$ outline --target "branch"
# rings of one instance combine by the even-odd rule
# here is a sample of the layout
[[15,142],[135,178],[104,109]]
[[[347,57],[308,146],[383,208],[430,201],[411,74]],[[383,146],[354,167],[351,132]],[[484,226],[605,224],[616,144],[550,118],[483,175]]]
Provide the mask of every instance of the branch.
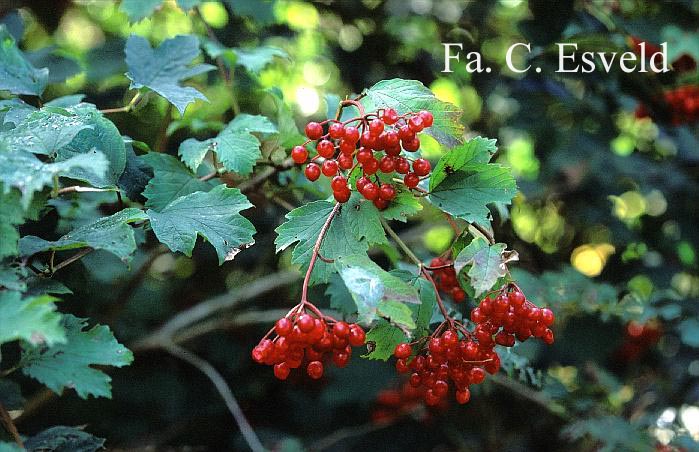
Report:
[[76,261],[80,260],[80,259],[94,250],[93,248],[87,247],[78,252],[77,253],[54,266],[51,272],[51,275],[55,274],[57,271],[71,264]]
[[181,330],[191,326],[221,311],[233,308],[260,295],[290,284],[298,280],[300,275],[296,272],[286,271],[268,275],[242,287],[202,302],[176,315],[155,331],[131,345],[132,350],[137,351],[161,348],[165,345],[174,342],[173,337]]
[[0,404],[0,420],[12,437],[15,442],[20,448],[24,449],[24,445],[21,437],[10,415],[1,402]]
[[320,231],[314,246],[308,268],[304,279],[301,298],[301,303],[308,303],[307,299],[308,287],[313,268],[318,257],[323,240],[328,231],[332,221],[335,216],[340,209],[341,204],[337,203],[329,215]]
[[114,113],[123,113],[130,112],[137,104],[141,99],[141,93],[139,90],[134,96],[129,103],[125,106],[115,108],[107,109],[102,109],[99,111],[103,114]]
[[170,354],[192,365],[205,374],[214,385],[225,403],[228,409],[233,416],[244,438],[253,452],[263,452],[267,450],[263,445],[247,420],[237,401],[222,375],[207,361],[195,354],[175,344],[169,344],[165,348]]

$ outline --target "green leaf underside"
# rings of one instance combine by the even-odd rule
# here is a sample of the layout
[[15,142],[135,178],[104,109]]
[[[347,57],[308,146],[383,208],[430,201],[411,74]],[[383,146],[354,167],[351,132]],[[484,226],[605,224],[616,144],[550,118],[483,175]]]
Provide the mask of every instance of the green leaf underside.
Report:
[[505,276],[507,271],[502,253],[506,250],[506,245],[501,243],[491,245],[485,240],[481,238],[475,238],[472,242],[461,251],[454,261],[455,272],[460,273],[464,268],[468,266],[468,273],[470,284],[474,290],[474,296],[478,297],[491,289],[498,279]]
[[251,222],[238,213],[253,206],[238,189],[228,188],[224,185],[220,185],[207,192],[195,192],[174,200],[159,212],[152,209],[147,210],[151,226],[158,239],[172,250],[190,256],[196,241],[197,235],[201,235],[213,245],[218,256],[219,264],[233,259],[238,252],[254,243],[253,236],[255,229]]
[[66,341],[66,337],[61,322],[61,314],[57,312],[55,304],[56,298],[47,295],[23,298],[21,294],[15,291],[3,290],[0,294],[0,322],[3,326],[0,330],[0,344],[17,340],[23,340],[33,344],[45,344],[50,345]]
[[430,111],[434,117],[433,125],[424,131],[449,148],[463,141],[463,126],[460,121],[462,112],[455,106],[437,99],[430,90],[417,80],[391,79],[378,82],[366,91],[366,96],[361,102],[369,112],[381,108],[393,108],[400,114],[411,112],[417,112],[424,109]]
[[[414,329],[415,325],[411,317],[411,310],[402,303],[419,303],[418,294],[415,288],[396,276],[384,270],[364,254],[342,256],[336,257],[335,266],[356,304],[360,322],[370,323],[378,317],[390,318],[391,322],[409,329]],[[404,306],[407,310],[397,307],[394,303]]]
[[444,211],[454,216],[470,222],[486,222],[489,214],[488,204],[499,202],[509,204],[517,191],[516,183],[508,168],[494,164],[473,164],[464,167],[460,170],[447,176],[441,183],[431,190],[429,197],[430,202]]
[[8,91],[13,94],[41,96],[48,82],[48,78],[49,72],[47,68],[39,69],[33,67],[18,48],[13,37],[9,33],[5,25],[0,25],[0,90],[4,91]]
[[[286,215],[287,221],[274,230],[278,235],[274,242],[278,253],[297,242],[292,254],[292,263],[301,265],[304,269],[308,267],[314,246],[323,225],[333,209],[334,204],[326,201],[315,201],[295,209]],[[325,258],[332,259],[355,254],[364,254],[368,251],[369,245],[365,239],[357,240],[347,224],[346,217],[352,213],[343,207],[333,220],[321,245],[320,252]],[[331,275],[336,272],[335,266],[317,259],[311,278],[311,284],[327,283]]]
[[156,92],[171,103],[183,114],[188,104],[198,99],[207,100],[203,94],[194,88],[180,85],[181,81],[214,69],[212,65],[204,64],[189,67],[190,62],[200,54],[199,41],[194,35],[180,36],[164,41],[159,47],[153,49],[146,39],[132,34],[127,41],[125,50],[128,69],[127,76],[131,81],[130,88],[135,89],[146,87]]
[[25,374],[39,381],[60,396],[65,388],[73,388],[83,400],[90,395],[97,397],[111,397],[111,378],[105,373],[92,367],[98,365],[120,367],[130,364],[133,360],[133,354],[116,340],[108,327],[99,325],[87,329],[86,320],[69,315],[65,315],[62,322],[66,332],[66,342],[49,347],[24,347],[22,359],[26,364],[22,369]]
[[140,209],[132,208],[127,208],[110,216],[102,218],[90,224],[78,228],[55,241],[49,241],[33,236],[26,236],[21,239],[19,245],[20,254],[25,257],[46,251],[60,251],[86,247],[108,251],[124,261],[129,261],[136,249],[136,244],[133,229],[128,223],[144,221],[148,220],[148,216]]
[[147,199],[145,206],[159,212],[174,201],[184,196],[197,192],[208,192],[218,184],[215,180],[202,181],[178,160],[170,155],[159,153],[149,153],[140,158],[153,168],[154,176],[148,183],[142,195]]
[[405,333],[399,328],[382,319],[377,325],[368,332],[366,337],[367,343],[374,343],[373,350],[369,353],[361,356],[367,358],[371,360],[381,360],[385,361],[392,357],[396,345],[407,340]]
[[4,192],[8,193],[14,186],[21,192],[22,205],[25,210],[29,205],[35,192],[43,190],[44,187],[52,185],[54,176],[62,176],[79,167],[85,171],[90,171],[99,177],[103,177],[108,168],[109,162],[101,152],[92,152],[88,154],[81,154],[60,162],[50,163],[45,163],[36,158],[32,153],[17,151],[4,152],[0,148],[0,180],[3,184]]

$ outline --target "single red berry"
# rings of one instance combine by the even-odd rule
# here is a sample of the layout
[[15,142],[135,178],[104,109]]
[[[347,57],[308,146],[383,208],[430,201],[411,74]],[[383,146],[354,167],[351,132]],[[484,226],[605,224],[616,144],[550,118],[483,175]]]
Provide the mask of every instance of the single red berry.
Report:
[[457,344],[458,342],[458,337],[457,333],[451,330],[447,330],[442,334],[441,339],[445,347],[451,347]]
[[393,130],[389,130],[391,131],[387,131],[384,137],[384,144],[385,148],[398,146],[400,144],[400,140],[398,132]]
[[321,171],[320,167],[315,163],[309,163],[306,167],[304,171],[305,175],[309,181],[316,181],[320,177]]
[[330,160],[325,160],[322,165],[322,173],[327,177],[332,177],[336,175],[338,171],[338,164],[336,160],[328,159]]
[[366,185],[371,182],[367,177],[363,176],[356,180],[355,185],[356,189],[361,193]]
[[379,170],[384,173],[390,173],[394,171],[395,163],[394,158],[390,156],[386,156],[382,157],[379,163]]
[[369,131],[365,131],[361,136],[360,143],[363,146],[370,149],[375,149],[377,144],[377,136],[371,135]]
[[333,334],[338,337],[344,338],[348,337],[350,333],[350,329],[349,325],[345,322],[343,321],[339,321],[341,322],[336,322],[333,326]]
[[379,188],[372,182],[367,182],[360,191],[363,196],[368,200],[374,200],[378,197],[379,193]]
[[415,138],[415,132],[412,131],[408,126],[409,125],[405,125],[403,126],[402,126],[398,129],[399,137],[401,141],[409,141]]
[[425,126],[424,127],[423,120],[420,115],[415,115],[417,116],[412,116],[408,121],[408,127],[415,133],[421,132]]
[[339,140],[338,146],[339,148],[341,153],[350,156],[353,154],[356,148],[356,143],[352,143],[347,140],[343,138]]
[[544,307],[541,311],[541,320],[547,327],[552,325],[554,323],[555,319],[554,313],[549,309]]
[[292,322],[288,318],[284,317],[278,320],[275,325],[275,331],[277,335],[282,336],[287,336],[291,331],[293,327]]
[[418,137],[415,137],[409,140],[404,140],[402,141],[402,145],[405,150],[409,152],[414,152],[418,150],[420,146],[420,141]]
[[318,361],[310,361],[307,367],[307,374],[313,379],[318,379],[322,377],[324,369],[322,362]]
[[295,163],[300,164],[304,163],[307,159],[308,157],[308,153],[307,149],[303,146],[298,145],[300,146],[295,146],[292,150],[291,155],[292,159]]
[[431,170],[431,165],[429,161],[423,158],[419,158],[414,161],[412,167],[415,174],[422,177],[428,175]]
[[332,360],[335,365],[339,368],[344,368],[347,364],[349,360],[349,356],[347,353],[334,351],[332,356]]
[[308,333],[312,331],[315,327],[315,323],[314,318],[307,314],[303,314],[297,318],[297,324],[302,333]]
[[377,118],[370,121],[369,126],[369,131],[371,135],[375,136],[379,136],[384,130],[384,122],[380,119]]
[[464,390],[460,390],[456,391],[456,399],[459,404],[466,404],[470,399],[470,390],[468,389],[462,389]]
[[508,296],[510,303],[514,306],[521,306],[523,305],[525,301],[525,297],[523,293],[522,292],[518,290],[514,290],[509,293]]
[[382,184],[379,190],[379,197],[382,199],[386,201],[390,201],[394,199],[396,195],[396,191],[394,187],[392,185],[388,184]]
[[434,118],[431,112],[424,110],[423,110],[418,113],[420,117],[422,120],[422,124],[424,128],[427,128],[432,126]]
[[366,334],[360,326],[356,324],[352,324],[350,328],[349,343],[354,347],[364,345],[366,338]]
[[373,157],[371,157],[371,158],[367,160],[362,164],[362,168],[365,174],[370,175],[375,174],[377,171],[379,167],[379,162]]
[[334,139],[339,139],[343,137],[345,131],[344,126],[340,123],[333,123],[329,126],[328,133],[329,131],[329,136]]
[[290,369],[289,365],[285,362],[281,362],[281,363],[274,365],[273,371],[276,378],[280,380],[286,380],[289,375],[291,369]]
[[398,373],[406,373],[410,370],[408,365],[405,359],[398,359],[395,364],[395,367]]
[[305,128],[305,133],[308,138],[312,140],[316,140],[320,138],[323,134],[323,128],[319,123],[315,122],[309,122]]
[[387,208],[389,203],[389,201],[387,201],[378,197],[376,197],[372,202],[378,210],[383,210]]
[[412,352],[412,347],[407,343],[400,343],[395,347],[394,352],[394,356],[399,359],[405,359],[411,356]]
[[385,108],[381,117],[386,125],[391,125],[395,124],[398,120],[398,114],[395,109],[389,108]]
[[388,146],[384,147],[384,150],[387,156],[391,156],[396,157],[400,155],[401,151],[400,143],[397,144],[392,146]]
[[354,163],[354,162],[353,158],[349,155],[345,154],[340,154],[337,158],[338,165],[341,169],[346,170],[351,169]]
[[400,174],[406,174],[409,172],[410,168],[410,164],[408,160],[402,157],[398,157],[396,160],[395,165],[395,170]]
[[361,148],[360,148],[356,156],[357,162],[361,164],[365,163],[367,161],[372,158],[373,158],[373,153],[370,149],[363,147]]
[[331,187],[333,191],[341,191],[346,188],[347,188],[347,179],[340,175],[334,176],[331,182]]
[[404,180],[405,185],[409,188],[413,188],[417,187],[420,181],[420,179],[418,175],[412,172],[405,175]]
[[359,141],[360,137],[360,133],[357,127],[351,126],[347,126],[344,130],[344,139],[348,141],[350,143],[355,144]]
[[453,287],[451,291],[451,296],[455,303],[460,303],[464,301],[466,297],[466,294],[464,290],[459,287]]
[[554,343],[554,336],[553,332],[549,329],[546,329],[543,336],[542,335],[542,339],[546,344],[550,345]]
[[322,157],[326,158],[330,158],[334,155],[335,151],[334,146],[332,142],[328,140],[322,140],[317,143],[316,147],[318,154]]
[[343,189],[338,191],[334,191],[333,194],[334,198],[340,203],[344,203],[348,201],[349,200],[351,196],[351,191],[346,187]]
[[443,348],[442,341],[439,339],[441,338],[433,337],[429,340],[428,347],[430,353],[435,354],[440,354],[444,351]]
[[432,389],[437,397],[443,397],[448,393],[449,387],[448,383],[446,381],[442,380],[437,380],[434,385]]

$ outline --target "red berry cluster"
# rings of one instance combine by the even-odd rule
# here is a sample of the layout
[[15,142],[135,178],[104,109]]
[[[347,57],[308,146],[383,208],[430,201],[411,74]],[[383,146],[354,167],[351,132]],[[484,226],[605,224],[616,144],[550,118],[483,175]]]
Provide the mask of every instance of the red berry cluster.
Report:
[[[286,316],[279,319],[272,330],[260,342],[252,351],[252,357],[258,363],[274,366],[274,374],[277,379],[284,380],[289,376],[291,370],[304,366],[308,375],[313,379],[318,379],[322,377],[324,370],[323,362],[328,356],[337,367],[342,368],[346,366],[352,354],[352,347],[362,346],[365,342],[366,336],[364,330],[358,325],[335,320],[320,313],[317,309],[313,307],[313,314],[304,311],[303,304],[301,309],[295,308]],[[268,338],[272,333],[276,333],[273,339]]]
[[453,266],[453,261],[445,257],[438,257],[431,260],[430,264],[430,268],[432,268],[432,276],[438,289],[439,290],[450,295],[454,302],[458,304],[463,302],[466,298],[466,292],[459,286],[457,275]]
[[[685,85],[672,90],[665,91],[664,96],[664,102],[669,106],[671,115],[670,120],[673,125],[679,125],[699,121],[699,85]],[[652,112],[643,104],[640,104],[635,112],[636,118],[650,117]]]
[[470,400],[470,385],[483,383],[486,373],[495,374],[500,368],[500,358],[494,348],[496,344],[509,347],[513,346],[516,338],[523,341],[532,336],[540,337],[548,344],[553,343],[553,333],[548,327],[554,323],[554,316],[551,310],[538,308],[526,299],[524,295],[514,284],[504,286],[494,298],[486,297],[477,308],[472,309],[471,318],[477,324],[473,333],[469,332],[463,325],[455,321],[444,321],[413,357],[413,344],[401,343],[395,347],[394,355],[397,359],[395,366],[399,373],[410,373],[409,382],[412,386],[425,388],[424,399],[427,405],[436,405],[447,396],[452,385],[455,389],[455,397],[458,403],[465,404]]
[[645,323],[641,323],[634,321],[629,322],[626,327],[623,341],[614,354],[615,361],[623,363],[628,363],[637,361],[643,357],[649,349],[659,341],[663,334],[663,329],[661,323],[656,320],[650,320]]
[[[372,420],[375,424],[384,424],[392,422],[397,418],[408,413],[422,421],[427,420],[430,416],[431,412],[419,408],[423,407],[424,396],[426,391],[424,387],[414,387],[408,381],[404,381],[398,389],[383,389],[377,394],[374,407],[371,414]],[[447,409],[448,405],[444,398],[437,408],[440,409]]]
[[493,299],[489,296],[482,300],[479,306],[473,309],[471,313],[471,320],[477,325],[474,333],[480,344],[484,345],[496,343],[503,346],[510,347],[515,344],[515,338],[522,342],[531,337],[541,338],[548,346],[554,342],[554,336],[552,331],[549,327],[555,322],[555,316],[549,308],[539,308],[526,299],[525,295],[515,285],[509,285],[500,290]]
[[393,184],[379,181],[378,172],[388,175],[396,173],[402,177],[403,184],[410,189],[416,188],[422,178],[430,174],[431,168],[429,161],[421,158],[414,159],[401,155],[402,150],[411,153],[417,151],[420,146],[420,141],[416,134],[432,125],[434,118],[429,111],[399,115],[394,109],[388,108],[345,121],[329,120],[321,122],[309,122],[304,129],[308,140],[302,145],[295,146],[290,154],[296,164],[306,163],[309,158],[309,152],[306,145],[314,141],[316,154],[306,166],[304,172],[309,181],[317,181],[322,174],[330,179],[334,197],[340,203],[347,202],[352,194],[347,177],[357,165],[362,168],[362,176],[356,180],[355,189],[367,199],[373,202],[379,209],[383,209],[395,198],[397,191]]

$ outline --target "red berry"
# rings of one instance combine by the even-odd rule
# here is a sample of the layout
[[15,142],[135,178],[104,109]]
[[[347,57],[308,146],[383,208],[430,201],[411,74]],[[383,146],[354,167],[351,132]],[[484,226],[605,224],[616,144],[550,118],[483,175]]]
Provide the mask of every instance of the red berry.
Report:
[[418,115],[414,116],[412,116],[408,121],[408,128],[415,133],[421,132],[425,126],[424,126],[422,117]]
[[353,159],[350,155],[344,154],[340,154],[337,158],[338,165],[341,169],[346,170],[351,169],[354,163]]
[[321,157],[328,158],[334,157],[335,150],[334,146],[332,142],[328,140],[322,140],[317,143],[316,148],[318,153]]
[[399,137],[402,141],[407,141],[411,140],[415,138],[415,134],[406,124],[398,129]]
[[466,297],[466,293],[459,287],[453,287],[451,291],[451,296],[455,303],[460,303],[464,301]]
[[362,164],[362,168],[365,174],[370,175],[375,174],[377,171],[379,166],[379,162],[373,157],[372,157],[366,161]]
[[381,117],[386,125],[391,125],[395,124],[398,120],[398,114],[395,109],[389,108],[385,108]]
[[447,393],[449,389],[449,386],[447,382],[443,380],[437,380],[434,385],[432,389],[437,397],[444,397]]
[[384,130],[384,122],[380,119],[376,118],[378,119],[373,119],[369,124],[369,131],[371,135],[375,136],[379,136]]
[[305,147],[301,146],[296,146],[292,149],[291,156],[293,161],[298,164],[302,164],[303,163],[307,160],[308,156],[308,152]]
[[333,352],[332,359],[333,363],[339,368],[344,368],[347,364],[349,359],[349,355],[343,352],[339,352],[335,351],[337,352]]
[[554,343],[554,336],[553,332],[549,329],[546,329],[543,336],[542,335],[542,339],[546,344],[550,345]]
[[370,182],[366,183],[361,191],[361,194],[368,200],[374,200],[378,197],[379,193],[379,188],[373,182]]
[[409,152],[414,152],[418,150],[420,146],[420,142],[419,138],[415,137],[411,138],[413,139],[408,140],[404,140],[402,141],[402,145],[405,150]]
[[323,128],[319,123],[315,122],[309,122],[305,128],[305,133],[308,138],[312,140],[316,140],[320,138],[323,134]]
[[410,168],[410,164],[407,159],[406,159],[402,157],[398,157],[396,160],[395,165],[395,171],[401,174],[406,174],[409,172]]
[[367,184],[372,182],[366,177],[362,176],[356,180],[355,185],[356,189],[361,193],[362,193],[364,188]]
[[348,324],[346,322],[340,321],[341,322],[336,322],[333,326],[333,334],[338,337],[345,338],[349,336],[350,332],[350,328]]
[[419,158],[414,161],[412,167],[415,174],[422,177],[428,175],[431,169],[431,165],[430,162],[423,158]]
[[351,196],[351,191],[347,188],[342,189],[344,190],[335,191],[334,190],[333,195],[337,202],[341,203],[345,203],[349,200]]
[[456,399],[459,404],[466,404],[470,399],[470,390],[468,389],[463,389],[465,390],[460,390],[456,391]]
[[419,176],[414,173],[409,173],[405,175],[404,180],[405,185],[409,188],[413,188],[417,187],[420,181],[420,180]]
[[400,373],[406,373],[409,371],[409,367],[405,359],[398,359],[396,362],[395,367],[399,374]]
[[336,175],[338,171],[338,164],[336,160],[325,160],[322,165],[322,173],[327,177],[332,177]]
[[284,317],[278,320],[275,325],[275,330],[276,334],[280,336],[284,336],[288,335],[291,331],[293,327],[292,322],[288,318]]
[[359,346],[364,345],[366,338],[366,334],[362,328],[358,324],[354,324],[350,326],[349,344],[355,347]]
[[549,309],[544,307],[541,311],[541,320],[546,326],[550,326],[554,323],[555,319],[554,313]]
[[361,135],[360,143],[361,145],[370,149],[375,149],[377,145],[377,138],[379,137],[372,135],[368,130]]
[[347,179],[340,175],[338,175],[333,178],[331,182],[331,187],[333,191],[342,191],[342,190],[347,188]]
[[514,306],[519,306],[523,305],[525,301],[525,297],[523,293],[522,292],[518,290],[514,290],[508,294],[508,296],[510,303]]
[[390,173],[394,171],[395,163],[393,157],[387,156],[385,156],[380,160],[379,165],[379,170],[384,173]]
[[312,331],[315,327],[315,323],[314,318],[307,314],[303,314],[297,318],[297,324],[302,333],[308,333]]
[[384,137],[384,144],[385,148],[398,146],[400,143],[399,133],[393,130],[389,130],[391,131],[387,131]]
[[357,162],[361,164],[365,163],[367,161],[372,158],[373,158],[373,152],[369,149],[363,147],[361,148],[360,148],[356,156]]
[[343,137],[345,131],[344,126],[340,123],[333,123],[329,126],[328,133],[329,131],[329,136],[334,139],[339,139]]
[[418,113],[420,118],[422,119],[422,124],[424,128],[428,128],[428,127],[432,126],[433,122],[434,119],[432,113],[428,112],[430,111],[423,110]]
[[281,362],[281,363],[274,365],[273,371],[276,378],[280,380],[284,380],[288,377],[290,372],[290,368],[288,364],[285,362]]
[[356,143],[352,143],[348,141],[345,139],[341,139],[338,144],[341,153],[350,156],[353,154],[356,148]]
[[360,135],[359,131],[356,127],[352,126],[347,126],[344,130],[344,139],[348,141],[350,143],[355,144],[359,141],[360,137]]
[[306,167],[304,171],[305,175],[309,181],[315,181],[320,177],[321,171],[320,167],[316,164],[314,163],[309,163]]
[[323,364],[319,361],[310,361],[307,367],[307,374],[313,379],[318,379],[322,377],[324,369],[323,368]]
[[390,201],[394,199],[396,195],[396,191],[394,187],[392,185],[388,184],[382,184],[379,190],[379,197],[382,199],[386,201]]
[[411,356],[412,352],[412,347],[407,343],[400,343],[395,347],[394,352],[394,356],[397,358],[401,359],[405,359]]
[[373,203],[378,210],[383,210],[387,208],[389,203],[389,201],[384,200],[378,197],[376,197],[373,201]]

